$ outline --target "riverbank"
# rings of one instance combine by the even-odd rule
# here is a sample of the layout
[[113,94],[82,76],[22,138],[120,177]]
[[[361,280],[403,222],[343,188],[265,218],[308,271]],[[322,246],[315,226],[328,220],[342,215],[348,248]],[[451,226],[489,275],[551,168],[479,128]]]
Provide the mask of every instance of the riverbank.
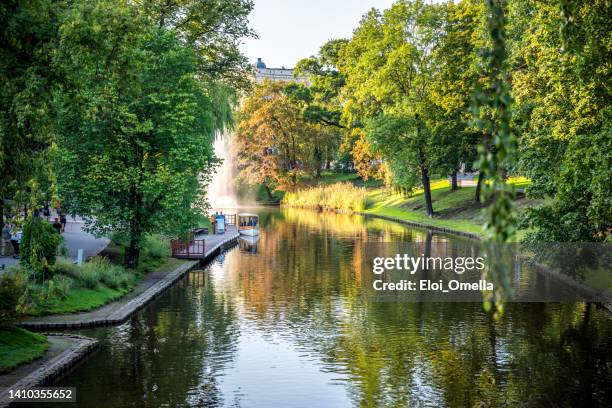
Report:
[[48,347],[43,354],[42,358],[0,376],[0,407],[7,407],[11,403],[9,389],[18,390],[29,389],[50,384],[55,380],[66,373],[96,349],[98,344],[97,340],[82,336],[65,334],[47,334]]
[[[23,328],[35,330],[42,330],[89,327],[118,324],[122,323],[166,290],[191,269],[199,265],[200,261],[171,259],[168,264],[173,267],[163,268],[145,275],[130,293],[100,308],[86,312],[70,314],[60,314],[28,318],[21,321],[16,325]],[[230,246],[235,244],[239,236],[237,229],[232,226],[227,229],[224,235],[209,235],[206,239],[206,250],[203,262],[209,261],[221,251]]]
[[[317,189],[322,189],[326,204],[321,206],[316,194],[312,194],[310,201],[295,197],[300,193],[283,195],[283,205],[307,208],[323,208],[331,210],[350,211],[366,215],[372,215],[395,221],[402,221],[414,226],[435,228],[447,232],[456,232],[478,237],[484,237],[484,225],[486,221],[486,204],[475,202],[476,186],[464,186],[452,192],[449,180],[439,180],[432,182],[431,187],[432,198],[435,215],[429,218],[425,212],[425,203],[423,189],[414,190],[409,196],[391,191],[382,186],[371,183],[366,183],[355,174],[340,173],[340,175],[326,174],[319,180],[318,184],[306,183],[301,191],[311,192]],[[346,189],[340,188],[336,198],[331,197],[336,182],[349,183],[357,187],[365,187],[365,197],[358,197],[359,203],[345,203],[347,195],[342,192]],[[523,194],[515,199],[515,207],[520,215],[526,208],[538,205],[541,201],[527,198]],[[524,187],[530,182],[523,178],[510,178],[510,183],[514,184],[517,189]],[[520,240],[527,231],[520,230],[515,239]]]
[[14,327],[0,328],[0,375],[10,372],[20,366],[33,361],[44,355],[47,350],[49,345],[47,339],[44,335],[33,333],[23,329]]
[[129,294],[136,288],[141,279],[148,274],[175,267],[174,260],[170,258],[169,241],[162,237],[149,237],[144,246],[138,268],[134,270],[128,270],[123,265],[123,246],[113,241],[98,255],[79,266],[65,258],[58,258],[56,262],[50,269],[51,277],[43,282],[33,278],[35,275],[25,265],[14,265],[7,272],[16,277],[25,287],[22,314],[28,316],[40,316],[84,312],[93,310]]
[[[0,386],[10,386],[14,388],[32,387],[45,384],[52,379],[62,375],[70,368],[92,351],[97,342],[91,339],[70,335],[47,335],[32,333],[23,329],[42,330],[91,327],[123,323],[150,302],[163,293],[195,266],[200,265],[200,261],[192,261],[172,259],[173,269],[153,272],[146,275],[132,292],[118,300],[92,311],[81,313],[53,315],[28,318],[17,323],[18,328],[10,329],[24,336],[32,336],[46,347],[34,347],[30,344],[24,344],[21,353],[28,357],[18,362],[12,362],[9,369],[7,360],[7,369],[4,375],[0,375]],[[236,227],[230,227],[224,235],[209,235],[205,256],[202,261],[207,262],[222,251],[236,243],[239,236]],[[0,394],[0,407],[7,403],[7,394]],[[2,350],[12,354],[14,350],[2,347]],[[67,339],[75,344],[66,343]]]

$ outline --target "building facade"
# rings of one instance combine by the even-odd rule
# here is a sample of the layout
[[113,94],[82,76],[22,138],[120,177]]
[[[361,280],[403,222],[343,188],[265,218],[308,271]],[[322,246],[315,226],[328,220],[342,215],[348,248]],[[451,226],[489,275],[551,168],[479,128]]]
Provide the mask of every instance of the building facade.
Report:
[[310,87],[310,83],[307,77],[298,76],[298,78],[294,77],[292,68],[287,68],[283,67],[279,68],[268,68],[261,58],[259,58],[255,64],[256,72],[255,79],[257,83],[260,83],[267,79],[274,82],[296,82],[305,84]]

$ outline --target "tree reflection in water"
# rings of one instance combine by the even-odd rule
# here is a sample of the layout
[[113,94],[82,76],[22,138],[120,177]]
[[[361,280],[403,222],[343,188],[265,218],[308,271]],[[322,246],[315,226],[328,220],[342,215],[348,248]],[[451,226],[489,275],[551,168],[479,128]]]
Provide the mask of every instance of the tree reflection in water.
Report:
[[[277,406],[517,406],[602,406],[612,399],[611,360],[609,353],[612,348],[612,320],[606,313],[585,302],[546,304],[540,303],[508,304],[506,314],[498,321],[492,320],[479,303],[431,303],[379,302],[364,294],[364,281],[372,278],[363,263],[363,242],[422,241],[425,251],[433,251],[431,243],[441,242],[458,243],[461,239],[358,216],[329,214],[287,209],[260,212],[261,233],[256,252],[229,251],[222,265],[214,264],[206,271],[193,271],[182,282],[122,327],[81,331],[102,340],[102,350],[59,384],[77,386],[81,406]],[[534,275],[527,281],[536,284],[542,279]]]

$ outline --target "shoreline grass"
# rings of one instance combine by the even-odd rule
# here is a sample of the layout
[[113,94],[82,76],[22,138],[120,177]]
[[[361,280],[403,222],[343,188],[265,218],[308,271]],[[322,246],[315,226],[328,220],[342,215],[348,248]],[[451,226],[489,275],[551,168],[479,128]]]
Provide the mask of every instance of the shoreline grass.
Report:
[[[423,188],[417,189],[407,196],[400,193],[391,192],[381,185],[373,182],[364,182],[355,174],[340,173],[340,175],[326,174],[315,184],[309,188],[301,189],[293,193],[285,193],[282,204],[288,206],[303,208],[352,211],[372,215],[378,215],[416,223],[426,226],[442,228],[471,234],[481,237],[485,237],[484,225],[486,221],[486,204],[478,203],[474,201],[476,186],[466,186],[454,191],[450,190],[450,182],[446,179],[434,180],[431,184],[432,199],[435,215],[429,218],[425,212],[425,204]],[[366,195],[365,201],[366,207],[358,210],[341,194],[333,194],[338,184],[350,184],[355,188],[362,188]],[[538,205],[541,201],[522,197],[515,200],[515,206],[520,214],[527,207]],[[519,188],[523,188],[529,184],[529,180],[522,177],[510,178],[508,182]],[[326,199],[320,196],[324,192],[331,192],[334,197]],[[520,230],[514,240],[519,240],[525,235],[526,231]],[[317,201],[330,201],[333,205],[315,205]],[[300,193],[304,197],[297,197]],[[343,181],[337,184],[338,179]]]
[[147,273],[173,267],[175,263],[170,256],[169,240],[159,236],[154,236],[147,239],[143,248],[138,268],[129,271],[122,266],[124,246],[119,242],[113,242],[99,255],[79,266],[66,259],[58,259],[51,269],[51,278],[41,282],[33,278],[32,272],[22,265],[12,266],[8,272],[18,277],[25,289],[22,299],[21,314],[25,316],[39,316],[85,312],[93,310],[119,299],[132,291]]
[[[67,314],[92,311],[114,301],[118,300],[133,291],[140,281],[142,277],[138,276],[133,279],[129,285],[117,288],[110,287],[101,280],[95,288],[77,287],[69,291],[66,297],[62,299],[52,300],[43,305],[37,305],[26,313],[27,316],[42,316],[58,314]],[[150,271],[153,272],[165,270],[173,270],[186,261],[183,260],[169,258]]]
[[321,185],[304,189],[299,189],[294,192],[288,192],[283,196],[282,204],[292,206],[304,208],[311,208],[327,210],[336,210],[363,211],[367,208],[368,200],[366,189],[362,187],[358,187],[351,183],[347,182],[340,182],[335,184],[325,185]]
[[47,338],[43,335],[35,333],[19,328],[13,327],[0,329],[0,374],[5,374],[12,371],[18,367],[31,362],[43,356],[49,346]]

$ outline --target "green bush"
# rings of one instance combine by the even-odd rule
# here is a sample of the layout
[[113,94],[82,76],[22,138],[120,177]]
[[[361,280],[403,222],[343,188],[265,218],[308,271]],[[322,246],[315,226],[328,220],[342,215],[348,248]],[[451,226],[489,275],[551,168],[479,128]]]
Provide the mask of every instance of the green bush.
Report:
[[55,275],[52,280],[53,285],[55,289],[53,295],[58,297],[61,299],[66,299],[71,289],[73,280],[68,277],[59,275]]
[[101,279],[101,272],[100,274],[102,260],[106,258],[100,258],[96,257],[87,262],[82,265],[80,274],[79,279],[83,286],[89,289],[95,289],[98,285]]
[[[59,258],[54,268],[55,274],[62,275],[72,278],[78,282],[84,287],[90,289],[95,289],[101,283],[110,288],[118,290],[129,287],[135,278],[133,273],[126,271],[122,266],[111,263],[109,259],[105,257],[94,257],[80,267],[67,261]],[[58,281],[55,286],[59,286]]]
[[13,276],[10,274],[5,274],[0,279],[0,327],[6,327],[13,323],[18,318],[18,309],[20,298],[22,294],[22,288],[17,277]]
[[79,281],[81,277],[81,268],[70,260],[68,259],[58,258],[53,268],[54,275],[61,274],[66,276],[71,277]]
[[171,252],[168,240],[162,236],[158,235],[150,235],[145,238],[143,245],[142,252],[142,256],[145,258],[157,260],[166,258],[170,256]]
[[55,230],[51,224],[36,217],[31,217],[27,219],[23,228],[23,238],[20,244],[20,255],[23,262],[31,266],[37,272],[47,274],[51,266],[55,263],[58,247],[63,239]]
[[133,275],[125,270],[124,268],[118,265],[111,264],[106,258],[96,258],[99,259],[98,263],[101,282],[105,284],[108,288],[119,290],[128,287],[131,282]]
[[287,192],[283,198],[282,203],[289,206],[330,210],[364,211],[367,207],[367,196],[365,188],[361,187],[357,187],[350,183],[335,183],[337,184],[319,186],[306,189],[301,189],[294,192]]

